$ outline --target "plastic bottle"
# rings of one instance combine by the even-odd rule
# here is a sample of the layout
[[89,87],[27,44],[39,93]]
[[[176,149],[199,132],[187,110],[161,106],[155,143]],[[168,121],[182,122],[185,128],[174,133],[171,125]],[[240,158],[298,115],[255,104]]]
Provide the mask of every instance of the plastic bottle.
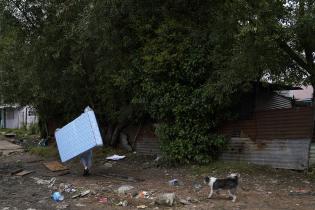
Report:
[[51,196],[52,200],[53,200],[57,202],[62,201],[64,200],[64,196],[59,192],[54,192],[54,194],[53,192]]

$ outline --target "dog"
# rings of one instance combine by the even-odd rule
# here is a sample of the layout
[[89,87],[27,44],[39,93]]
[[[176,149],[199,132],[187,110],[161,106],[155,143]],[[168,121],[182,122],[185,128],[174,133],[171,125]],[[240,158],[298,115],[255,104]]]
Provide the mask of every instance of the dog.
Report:
[[212,196],[214,191],[219,192],[219,190],[223,189],[224,190],[228,190],[229,196],[230,197],[232,197],[232,202],[235,202],[236,198],[236,191],[237,189],[240,176],[241,175],[237,173],[233,173],[223,179],[219,179],[214,177],[210,177],[208,176],[204,178],[204,183],[208,185],[210,188],[210,192],[208,198],[210,199]]

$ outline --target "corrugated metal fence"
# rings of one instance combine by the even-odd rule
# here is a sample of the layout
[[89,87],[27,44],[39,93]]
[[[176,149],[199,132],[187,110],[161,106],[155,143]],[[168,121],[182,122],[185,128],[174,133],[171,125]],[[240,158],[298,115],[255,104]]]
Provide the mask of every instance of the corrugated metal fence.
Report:
[[[284,109],[262,111],[254,113],[253,118],[248,120],[244,120],[227,123],[222,129],[221,132],[232,137],[230,143],[230,149],[225,152],[222,156],[223,160],[245,161],[257,164],[265,165],[269,165],[276,168],[297,169],[299,170],[306,169],[308,165],[310,147],[313,131],[313,118],[314,114],[313,107],[302,107],[298,108]],[[239,136],[235,135],[235,130],[239,130]]]

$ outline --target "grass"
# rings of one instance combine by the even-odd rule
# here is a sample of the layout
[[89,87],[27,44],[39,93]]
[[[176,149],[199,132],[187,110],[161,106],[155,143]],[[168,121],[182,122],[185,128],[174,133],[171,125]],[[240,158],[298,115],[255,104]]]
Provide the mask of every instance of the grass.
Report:
[[23,128],[17,129],[1,128],[0,131],[0,133],[4,135],[9,133],[13,133],[16,134],[16,138],[19,139],[29,139],[35,137],[33,136],[38,136],[39,134],[35,132],[34,134],[34,128],[30,129]]
[[53,157],[57,157],[59,156],[57,148],[54,146],[49,146],[47,147],[31,147],[29,150],[30,153],[33,154],[38,155],[46,159],[52,158]]

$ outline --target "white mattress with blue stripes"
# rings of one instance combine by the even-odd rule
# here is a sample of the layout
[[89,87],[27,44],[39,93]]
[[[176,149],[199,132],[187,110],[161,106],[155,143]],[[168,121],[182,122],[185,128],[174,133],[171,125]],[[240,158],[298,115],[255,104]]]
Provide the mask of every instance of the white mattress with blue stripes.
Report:
[[93,111],[87,111],[82,114],[77,118],[60,129],[56,129],[55,136],[56,139],[60,157],[62,162],[69,160],[79,155],[84,152],[97,146],[102,146],[103,143],[98,126],[95,115]]

